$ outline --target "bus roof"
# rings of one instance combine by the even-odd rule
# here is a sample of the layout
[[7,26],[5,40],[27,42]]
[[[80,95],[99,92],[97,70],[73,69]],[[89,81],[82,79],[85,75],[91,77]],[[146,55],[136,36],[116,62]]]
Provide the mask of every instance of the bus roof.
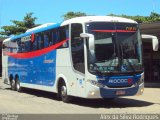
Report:
[[43,28],[56,24],[57,23],[46,23],[44,24],[43,24],[33,28],[27,30],[26,32],[30,32]]
[[78,17],[67,20],[62,23],[62,25],[64,25],[72,23],[80,23],[95,22],[118,22],[129,23],[133,23],[137,24],[137,22],[133,20],[125,18],[120,17],[108,16],[86,16],[82,17]]
[[30,35],[34,33],[42,32],[43,31],[48,30],[59,27],[61,24],[62,23],[55,23],[55,24],[44,27],[40,27],[39,29],[35,29],[34,31],[34,29],[30,31],[28,31],[24,33],[17,36],[11,37],[11,40],[17,39],[25,36]]
[[71,23],[84,23],[97,21],[98,22],[120,22],[129,23],[133,23],[137,24],[137,22],[133,20],[125,18],[120,17],[106,16],[85,16],[83,17],[78,17],[67,20],[61,23],[56,23],[48,25],[44,26],[46,25],[42,25],[42,27],[39,27],[33,28],[29,30],[28,30],[24,33],[17,36],[12,37],[8,40],[12,40],[20,38],[25,36],[30,35],[34,33],[42,32],[43,31],[52,29],[54,28],[58,28],[56,27],[67,25]]

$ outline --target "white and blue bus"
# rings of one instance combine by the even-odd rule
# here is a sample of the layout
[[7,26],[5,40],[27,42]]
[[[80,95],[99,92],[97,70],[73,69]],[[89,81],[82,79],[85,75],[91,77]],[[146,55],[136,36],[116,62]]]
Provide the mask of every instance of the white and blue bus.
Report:
[[23,87],[28,88],[42,90],[56,93],[64,102],[69,102],[72,95],[73,96],[87,98],[113,98],[121,96],[130,96],[142,94],[144,89],[144,72],[142,62],[142,43],[139,28],[137,22],[129,19],[109,16],[87,16],[85,17],[81,17],[70,19],[58,24],[43,25],[39,27],[28,30],[23,34],[6,39],[3,43],[3,51],[2,55],[3,65],[3,77],[4,83],[12,85],[10,89],[20,91]]

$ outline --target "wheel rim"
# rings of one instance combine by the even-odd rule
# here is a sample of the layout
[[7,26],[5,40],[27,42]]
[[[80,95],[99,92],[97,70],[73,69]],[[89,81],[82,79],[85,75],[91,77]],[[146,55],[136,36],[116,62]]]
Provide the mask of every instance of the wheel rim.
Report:
[[63,99],[67,94],[67,90],[66,86],[62,86],[61,89],[61,95]]
[[17,86],[17,90],[18,92],[20,88],[20,84],[19,81],[17,81],[17,85],[16,88]]
[[15,89],[15,81],[13,79],[12,81],[11,85],[12,84],[11,88],[14,89]]

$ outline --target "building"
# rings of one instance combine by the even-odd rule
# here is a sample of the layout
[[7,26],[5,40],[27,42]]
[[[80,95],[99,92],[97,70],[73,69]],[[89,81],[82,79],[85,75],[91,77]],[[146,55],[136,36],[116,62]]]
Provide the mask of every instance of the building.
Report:
[[[150,83],[158,83],[160,86],[160,49],[156,52],[152,50],[152,45],[151,41],[148,41],[142,40],[143,46],[143,60],[144,64],[145,78],[145,82]],[[141,32],[142,34],[146,34],[153,35],[158,37],[160,43],[160,40],[160,22],[156,22],[154,23],[145,23],[140,25]],[[160,45],[159,43],[159,48],[160,46]]]

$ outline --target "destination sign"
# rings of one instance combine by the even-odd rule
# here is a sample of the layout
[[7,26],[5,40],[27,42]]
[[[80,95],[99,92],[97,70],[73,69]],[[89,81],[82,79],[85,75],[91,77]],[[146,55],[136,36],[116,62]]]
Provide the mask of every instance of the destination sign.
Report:
[[138,29],[135,27],[126,27],[126,30],[131,31],[136,31]]

